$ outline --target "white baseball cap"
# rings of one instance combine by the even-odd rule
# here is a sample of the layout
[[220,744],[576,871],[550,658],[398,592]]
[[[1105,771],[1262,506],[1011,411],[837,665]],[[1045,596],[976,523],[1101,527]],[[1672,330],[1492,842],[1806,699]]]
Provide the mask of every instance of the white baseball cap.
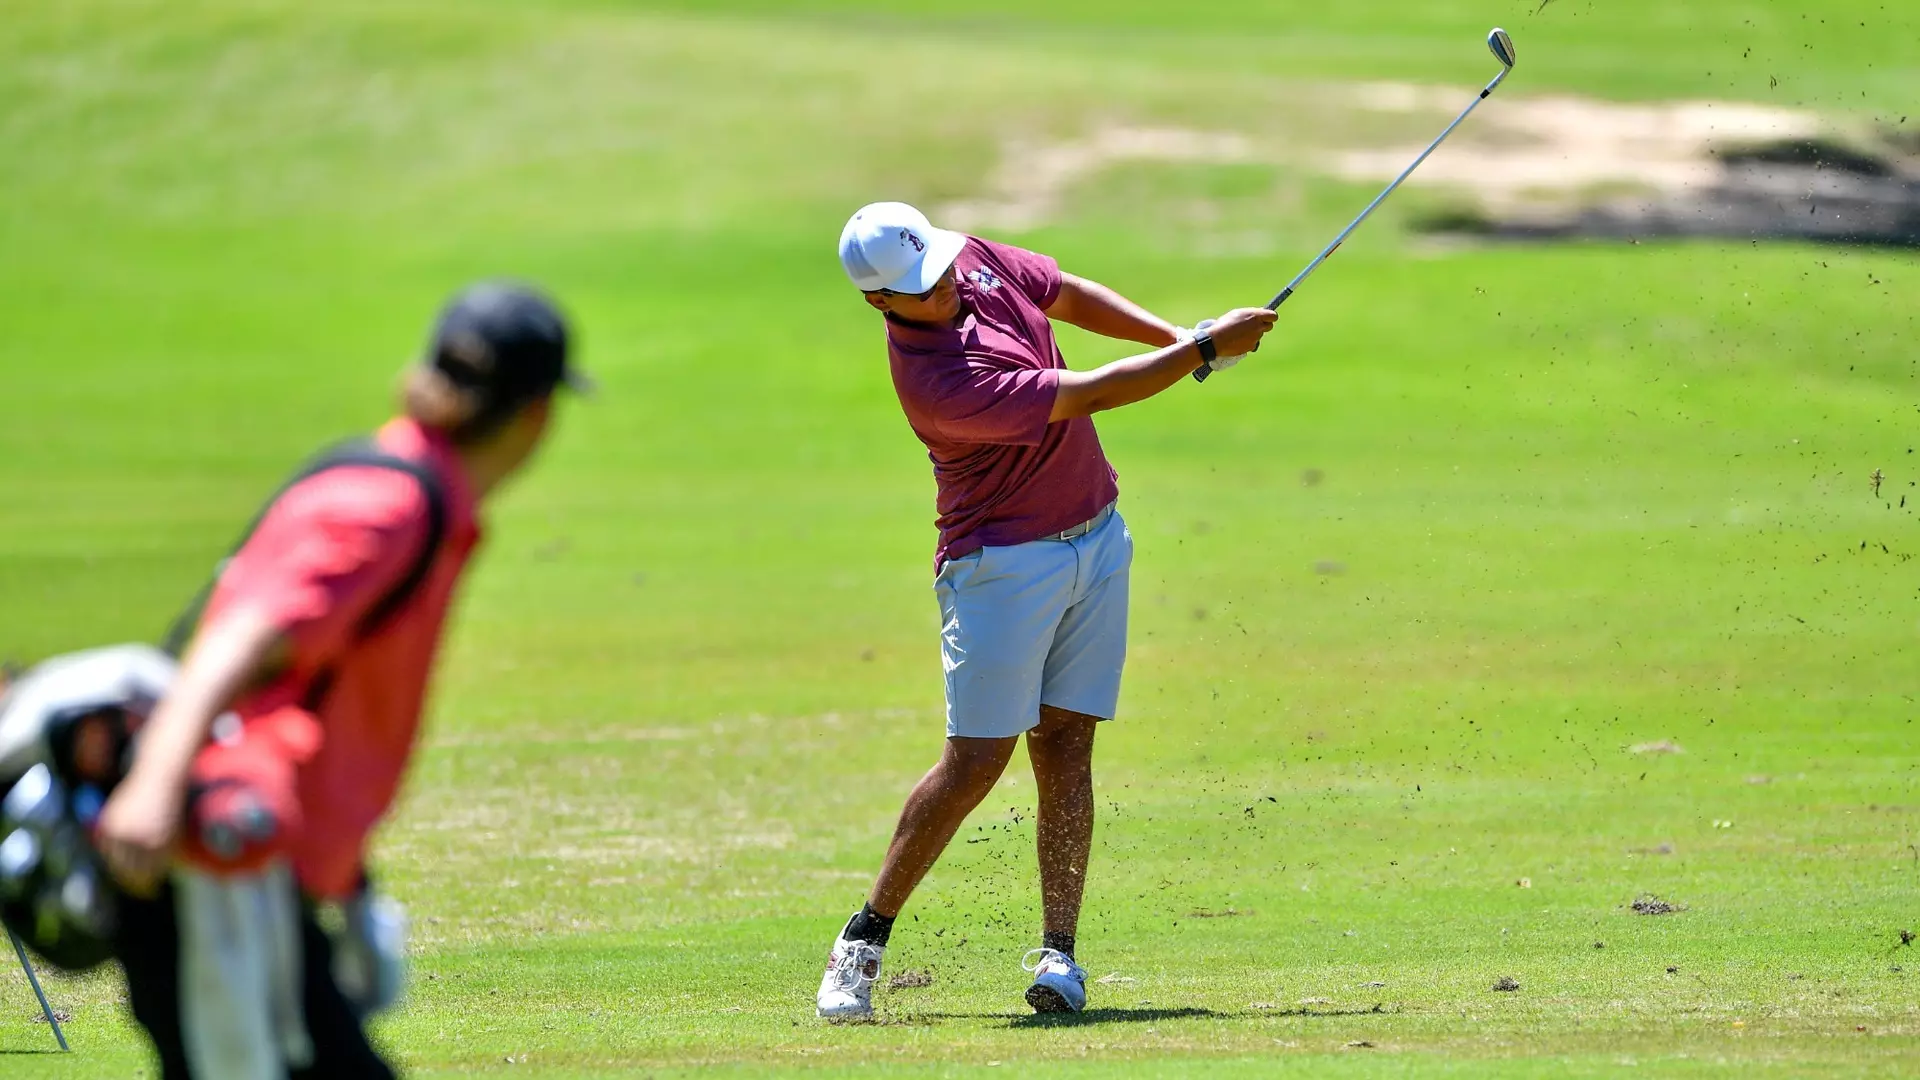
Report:
[[862,291],[886,290],[915,294],[931,291],[956,260],[968,238],[963,234],[933,227],[923,213],[908,204],[897,202],[877,202],[859,209],[846,224],[839,242],[840,259],[849,278]]

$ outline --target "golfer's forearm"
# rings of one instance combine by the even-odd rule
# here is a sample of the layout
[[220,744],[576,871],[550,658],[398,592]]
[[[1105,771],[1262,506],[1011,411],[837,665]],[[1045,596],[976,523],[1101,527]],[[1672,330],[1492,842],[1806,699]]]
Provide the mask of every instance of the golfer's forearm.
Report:
[[1117,408],[1150,398],[1171,387],[1200,367],[1202,361],[1197,347],[1190,342],[1180,342],[1152,353],[1118,360],[1088,372],[1062,371],[1050,420],[1057,421]]
[[194,757],[207,741],[214,720],[273,663],[284,642],[279,630],[259,612],[241,609],[210,626],[196,639],[171,687],[143,729],[131,775],[168,787],[183,787]]
[[1048,316],[1103,336],[1158,347],[1172,344],[1178,340],[1174,327],[1106,286],[1069,274],[1063,274],[1060,294],[1047,312]]

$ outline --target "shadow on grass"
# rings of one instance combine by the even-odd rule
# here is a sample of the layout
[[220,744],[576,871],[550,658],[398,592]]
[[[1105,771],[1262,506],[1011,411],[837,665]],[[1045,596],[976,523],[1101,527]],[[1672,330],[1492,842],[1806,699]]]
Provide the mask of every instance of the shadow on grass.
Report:
[[941,1012],[916,1013],[900,1017],[904,1023],[933,1023],[946,1020],[1002,1020],[1009,1029],[1052,1028],[1121,1023],[1165,1022],[1185,1019],[1246,1020],[1269,1018],[1331,1018],[1386,1014],[1395,1011],[1380,1004],[1364,1007],[1340,1008],[1301,1007],[1281,1009],[1251,1008],[1243,1010],[1223,1011],[1197,1007],[1167,1008],[1092,1008],[1079,1013]]
[[1104,1023],[1149,1022],[1199,1018],[1216,1019],[1244,1018],[1258,1014],[1221,1012],[1204,1008],[1191,1007],[1187,1008],[1096,1008],[1077,1013],[955,1012],[924,1012],[908,1014],[901,1019],[911,1022],[929,1023],[950,1020],[970,1020],[1003,1021],[1008,1028],[1065,1027]]
[[1087,1009],[1077,1013],[1035,1013],[1011,1017],[1007,1026],[1013,1029],[1070,1027],[1111,1023],[1135,1023],[1169,1021],[1185,1019],[1228,1019],[1241,1015],[1195,1007],[1173,1008],[1121,1008],[1108,1007]]

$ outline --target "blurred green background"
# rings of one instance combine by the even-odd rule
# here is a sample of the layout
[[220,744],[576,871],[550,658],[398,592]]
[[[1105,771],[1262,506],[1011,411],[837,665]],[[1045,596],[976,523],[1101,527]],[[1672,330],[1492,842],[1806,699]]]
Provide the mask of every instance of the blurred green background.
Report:
[[[599,399],[569,406],[540,466],[499,501],[441,668],[429,740],[380,864],[418,921],[415,997],[381,1034],[417,1074],[617,1075],[683,1068],[946,1075],[1046,1062],[1094,1075],[1508,1075],[1920,1073],[1915,954],[1898,933],[1920,922],[1920,759],[1915,750],[1916,355],[1909,253],[1724,242],[1469,247],[1420,239],[1403,226],[1450,196],[1416,188],[1396,198],[1288,308],[1266,349],[1228,376],[1099,420],[1139,548],[1124,719],[1101,734],[1102,816],[1080,953],[1097,975],[1093,1014],[1064,1026],[1025,1018],[1018,953],[1038,940],[1030,780],[1012,768],[904,919],[888,968],[930,971],[932,987],[880,992],[882,1026],[825,1028],[810,1013],[821,954],[869,881],[902,796],[940,744],[929,465],[893,402],[879,327],[842,280],[831,245],[848,212],[878,197],[938,207],[987,192],[1011,144],[1042,148],[1112,125],[1235,133],[1300,153],[1268,163],[1130,163],[1085,177],[1031,230],[997,231],[1184,323],[1269,296],[1372,194],[1307,164],[1349,125],[1323,102],[1359,79],[1477,86],[1493,73],[1480,39],[1494,22],[1514,33],[1521,65],[1475,123],[1513,98],[1568,92],[1627,102],[1725,98],[1800,108],[1899,133],[1920,81],[1920,9],[1870,0],[1834,2],[1014,3],[106,2],[27,2],[8,9],[0,62],[0,654],[27,660],[106,641],[155,637],[272,484],[317,443],[377,423],[438,302],[469,278],[508,273],[548,285],[573,313]],[[56,1059],[23,985],[0,973],[0,1053],[9,1076],[129,1076],[144,1060],[109,979],[52,980],[78,1053]],[[1075,367],[1124,354],[1123,346],[1061,332]],[[1419,117],[1381,122],[1384,146],[1438,129]],[[1668,917],[1632,913],[1645,893],[1686,906]]]

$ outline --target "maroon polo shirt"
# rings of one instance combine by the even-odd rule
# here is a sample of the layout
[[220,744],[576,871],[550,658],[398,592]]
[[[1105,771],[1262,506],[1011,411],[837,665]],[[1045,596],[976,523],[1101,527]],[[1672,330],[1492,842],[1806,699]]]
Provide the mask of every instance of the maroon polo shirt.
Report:
[[964,314],[957,326],[945,330],[887,322],[892,378],[908,422],[930,453],[938,489],[936,567],[981,548],[1025,543],[1087,521],[1118,496],[1116,474],[1107,461],[1089,416],[1049,423],[1064,362],[1045,311],[1058,296],[1062,276],[1053,258],[971,236],[955,263]]

